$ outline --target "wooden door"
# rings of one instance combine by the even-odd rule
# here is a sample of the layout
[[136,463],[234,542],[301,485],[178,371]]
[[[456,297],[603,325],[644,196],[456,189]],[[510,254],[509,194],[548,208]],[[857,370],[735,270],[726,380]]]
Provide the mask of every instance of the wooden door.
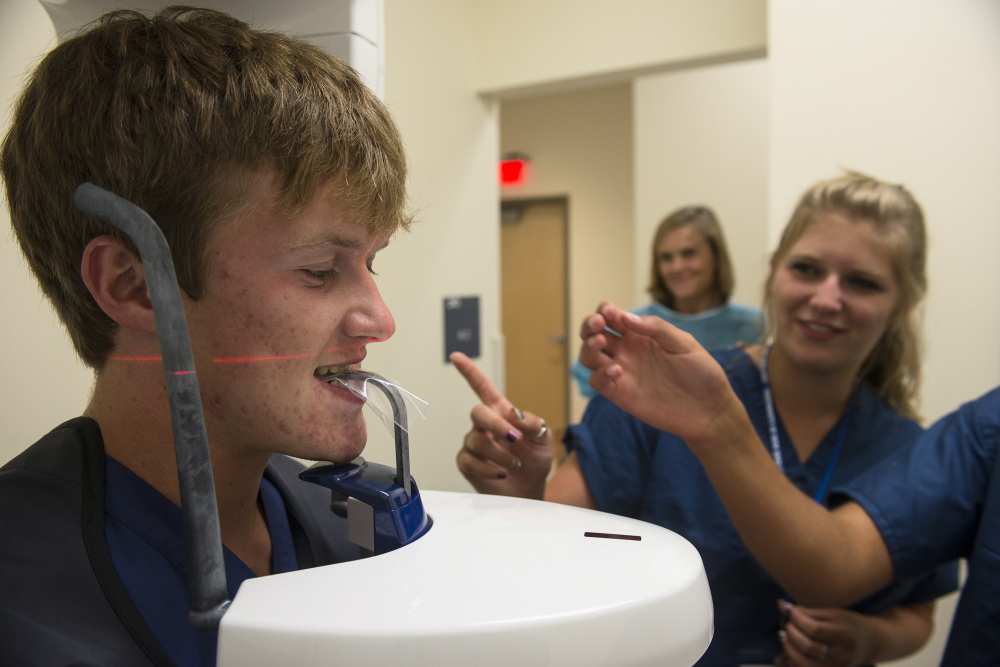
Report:
[[506,343],[506,394],[513,404],[523,410],[530,411],[545,419],[556,438],[558,462],[562,453],[562,437],[567,425],[569,380],[567,318],[567,208],[565,199],[530,202],[506,202],[502,203],[501,244],[501,324]]

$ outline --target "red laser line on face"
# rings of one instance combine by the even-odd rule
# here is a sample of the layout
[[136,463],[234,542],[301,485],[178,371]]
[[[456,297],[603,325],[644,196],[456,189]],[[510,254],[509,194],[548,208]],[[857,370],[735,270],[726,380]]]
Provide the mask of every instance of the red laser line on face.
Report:
[[[305,358],[316,356],[312,353],[306,354],[280,355],[271,356],[247,357],[215,358],[212,362],[219,363],[238,363],[283,360]],[[107,360],[134,362],[162,362],[162,357],[129,357],[109,356]],[[347,346],[328,348],[322,352],[335,352],[345,350],[355,350],[355,356],[360,356],[363,345]],[[374,338],[371,338],[369,342],[382,342]]]

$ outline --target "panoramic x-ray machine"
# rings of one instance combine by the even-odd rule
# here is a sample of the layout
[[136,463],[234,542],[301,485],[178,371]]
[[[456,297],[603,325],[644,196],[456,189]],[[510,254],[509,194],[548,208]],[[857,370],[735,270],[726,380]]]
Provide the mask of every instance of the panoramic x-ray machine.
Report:
[[354,561],[247,580],[231,602],[227,597],[218,516],[198,384],[169,248],[157,225],[140,208],[91,184],[82,184],[76,194],[77,207],[127,232],[139,249],[150,286],[168,389],[180,480],[188,562],[199,565],[190,569],[191,622],[198,627],[219,629],[218,664],[222,667],[278,665],[472,665],[481,666],[692,665],[706,649],[712,637],[712,602],[700,555],[685,539],[661,527],[623,517],[544,502],[483,495],[420,491],[409,473],[408,432],[405,392],[376,374],[359,372],[330,377],[364,399],[391,425],[396,443],[395,468],[359,460],[344,464],[319,463],[301,473],[301,479],[331,488],[331,511],[346,512],[349,539],[373,555]]

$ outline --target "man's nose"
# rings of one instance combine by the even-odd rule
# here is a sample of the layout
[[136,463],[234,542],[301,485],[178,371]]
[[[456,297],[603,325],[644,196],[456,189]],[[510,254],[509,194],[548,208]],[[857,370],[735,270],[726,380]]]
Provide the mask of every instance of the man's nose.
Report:
[[381,296],[370,274],[366,273],[355,297],[356,302],[347,317],[346,327],[348,335],[355,338],[368,338],[370,342],[379,342],[384,341],[391,337],[395,330],[395,323],[390,311]]

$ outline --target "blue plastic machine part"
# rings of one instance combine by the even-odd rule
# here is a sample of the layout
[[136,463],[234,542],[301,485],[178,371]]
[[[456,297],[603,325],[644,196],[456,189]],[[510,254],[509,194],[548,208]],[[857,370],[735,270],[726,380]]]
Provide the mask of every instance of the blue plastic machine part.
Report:
[[[364,511],[352,502],[347,505],[349,536],[359,530],[370,531],[370,535],[361,539],[360,545],[370,549],[377,555],[394,550],[419,538],[429,530],[431,523],[425,512],[416,483],[411,479],[411,493],[407,494],[397,482],[396,472],[392,467],[366,461],[360,457],[347,464],[317,463],[300,473],[301,479],[332,489],[335,500],[339,495],[349,497],[365,505]],[[351,525],[361,522],[358,529]],[[354,514],[364,512],[361,518]]]
[[366,385],[373,385],[384,393],[392,407],[396,458],[396,468],[369,462],[360,457],[351,462],[342,464],[320,462],[299,473],[301,479],[332,489],[334,507],[345,497],[351,499],[347,502],[348,538],[377,555],[396,549],[420,537],[429,530],[431,523],[424,510],[417,486],[410,474],[407,413],[404,399],[394,385],[383,377],[370,372],[356,371],[329,377],[348,381],[361,381]]

